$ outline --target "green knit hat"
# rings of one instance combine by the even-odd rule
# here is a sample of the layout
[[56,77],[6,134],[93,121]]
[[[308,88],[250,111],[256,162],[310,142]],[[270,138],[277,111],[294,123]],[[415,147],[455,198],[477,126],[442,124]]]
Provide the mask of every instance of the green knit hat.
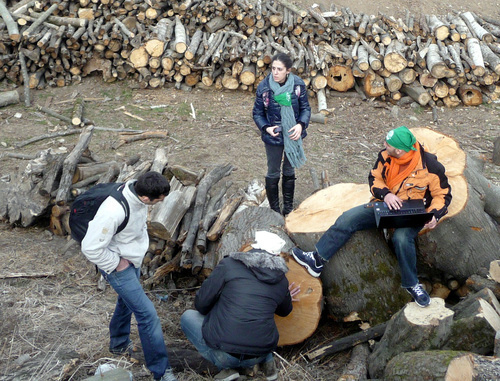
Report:
[[417,150],[414,146],[416,142],[416,138],[410,131],[406,126],[402,126],[388,132],[386,138],[386,142],[393,147],[399,149],[409,152],[411,150]]

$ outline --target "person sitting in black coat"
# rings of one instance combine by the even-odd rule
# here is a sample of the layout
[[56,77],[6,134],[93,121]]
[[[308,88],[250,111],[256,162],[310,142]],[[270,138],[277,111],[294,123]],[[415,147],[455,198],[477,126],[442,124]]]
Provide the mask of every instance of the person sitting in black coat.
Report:
[[212,273],[203,283],[195,298],[195,310],[186,310],[181,318],[181,328],[203,357],[215,364],[222,371],[213,379],[226,381],[235,380],[239,377],[238,368],[249,368],[261,363],[267,380],[276,380],[278,375],[272,352],[276,349],[279,338],[279,334],[274,319],[274,314],[285,316],[291,313],[293,297],[300,292],[300,288],[289,284],[285,275],[288,270],[284,259],[279,255],[285,242],[275,234],[259,230],[256,234],[256,243],[252,244],[253,249],[247,252],[235,252],[221,260]]

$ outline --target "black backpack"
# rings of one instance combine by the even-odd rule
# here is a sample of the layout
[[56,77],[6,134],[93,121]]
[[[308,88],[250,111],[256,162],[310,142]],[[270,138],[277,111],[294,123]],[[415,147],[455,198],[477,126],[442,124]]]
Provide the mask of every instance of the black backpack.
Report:
[[104,183],[96,185],[77,197],[72,204],[69,219],[69,224],[71,231],[71,237],[80,244],[87,232],[89,222],[93,219],[103,201],[110,196],[114,198],[121,204],[125,211],[125,218],[118,228],[116,233],[121,232],[128,223],[130,211],[128,203],[123,195],[124,183]]

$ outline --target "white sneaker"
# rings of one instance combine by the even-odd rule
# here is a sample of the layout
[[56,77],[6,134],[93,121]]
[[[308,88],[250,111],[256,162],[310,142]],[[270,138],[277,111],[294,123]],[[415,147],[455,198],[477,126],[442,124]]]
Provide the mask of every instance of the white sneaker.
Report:
[[162,377],[159,381],[177,381],[177,379],[174,375],[172,369],[167,369]]

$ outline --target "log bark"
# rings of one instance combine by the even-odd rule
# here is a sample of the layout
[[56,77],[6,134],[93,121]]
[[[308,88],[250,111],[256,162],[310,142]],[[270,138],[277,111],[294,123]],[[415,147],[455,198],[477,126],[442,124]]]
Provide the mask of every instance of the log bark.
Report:
[[444,300],[437,298],[433,298],[429,306],[424,309],[420,307],[414,302],[409,303],[390,320],[381,341],[377,343],[372,353],[369,358],[369,373],[371,378],[380,378],[383,376],[385,367],[390,360],[397,355],[404,352],[424,350],[439,347],[440,343],[444,340],[449,333],[453,322],[453,312],[444,306]]
[[394,381],[392,380],[408,381],[417,379],[438,380],[443,380],[447,381],[456,380],[470,381],[491,380],[498,378],[498,369],[500,366],[500,361],[497,357],[483,356],[477,354],[458,351],[448,351],[433,350],[429,351],[425,351],[401,353],[395,357],[388,363],[384,373],[383,380]]
[[353,348],[351,355],[351,359],[342,372],[341,376],[336,381],[361,380],[366,379],[367,375],[367,360],[370,350],[367,344],[359,344]]
[[375,348],[369,359],[369,372],[371,377],[378,378],[384,375],[384,369],[389,361],[400,353],[420,350],[439,349],[455,351],[459,350],[470,351],[481,354],[490,353],[494,350],[494,339],[496,330],[500,325],[500,316],[488,302],[481,298],[472,297],[456,304],[453,310],[446,308],[442,299],[432,298],[430,306],[424,309],[420,308],[414,303],[410,303],[393,317],[387,326],[385,334]]
[[148,233],[155,237],[170,241],[177,230],[182,219],[192,203],[196,194],[196,187],[192,186],[189,186],[182,189],[170,192],[163,202],[156,205],[152,208],[150,219],[148,222]]
[[87,149],[94,130],[93,126],[89,126],[83,130],[75,147],[72,151],[66,158],[63,165],[63,171],[55,199],[56,203],[62,205],[66,203],[70,195],[70,189],[74,172],[82,154]]
[[19,93],[15,90],[11,90],[9,91],[5,91],[1,93],[0,94],[0,107],[4,107],[12,104],[16,104],[20,102]]
[[385,322],[357,333],[334,340],[309,352],[305,355],[308,360],[313,361],[332,354],[337,353],[369,341],[375,339],[382,337],[386,329],[388,323]]
[[207,233],[207,237],[210,241],[214,241],[218,240],[236,210],[239,206],[243,200],[243,195],[239,193],[229,198],[223,205],[219,214]]
[[[467,195],[465,207],[455,215],[441,222],[435,229],[424,235],[419,236],[418,241],[419,252],[426,253],[423,260],[431,266],[453,276],[460,281],[464,281],[481,268],[488,268],[491,261],[496,259],[500,250],[500,235],[494,221],[485,212],[485,192],[477,177],[481,178],[481,172],[477,170],[472,159],[468,158],[465,174],[468,184],[465,190],[460,183],[452,184],[453,192],[463,199],[463,195]],[[454,261],[448,260],[453,252]],[[453,211],[450,204],[450,214]]]
[[425,106],[430,102],[431,98],[430,94],[426,91],[424,87],[415,83],[411,85],[403,85],[400,90],[404,93],[408,95],[422,106]]
[[192,251],[194,243],[199,226],[208,192],[212,186],[224,177],[229,175],[233,168],[229,163],[225,165],[216,167],[205,176],[200,182],[198,187],[192,221],[189,227],[189,230],[185,241],[182,246],[183,253],[189,253]]
[[12,17],[3,0],[1,1],[0,2],[0,14],[7,28],[9,34],[9,38],[15,42],[19,42],[21,37],[17,24]]

